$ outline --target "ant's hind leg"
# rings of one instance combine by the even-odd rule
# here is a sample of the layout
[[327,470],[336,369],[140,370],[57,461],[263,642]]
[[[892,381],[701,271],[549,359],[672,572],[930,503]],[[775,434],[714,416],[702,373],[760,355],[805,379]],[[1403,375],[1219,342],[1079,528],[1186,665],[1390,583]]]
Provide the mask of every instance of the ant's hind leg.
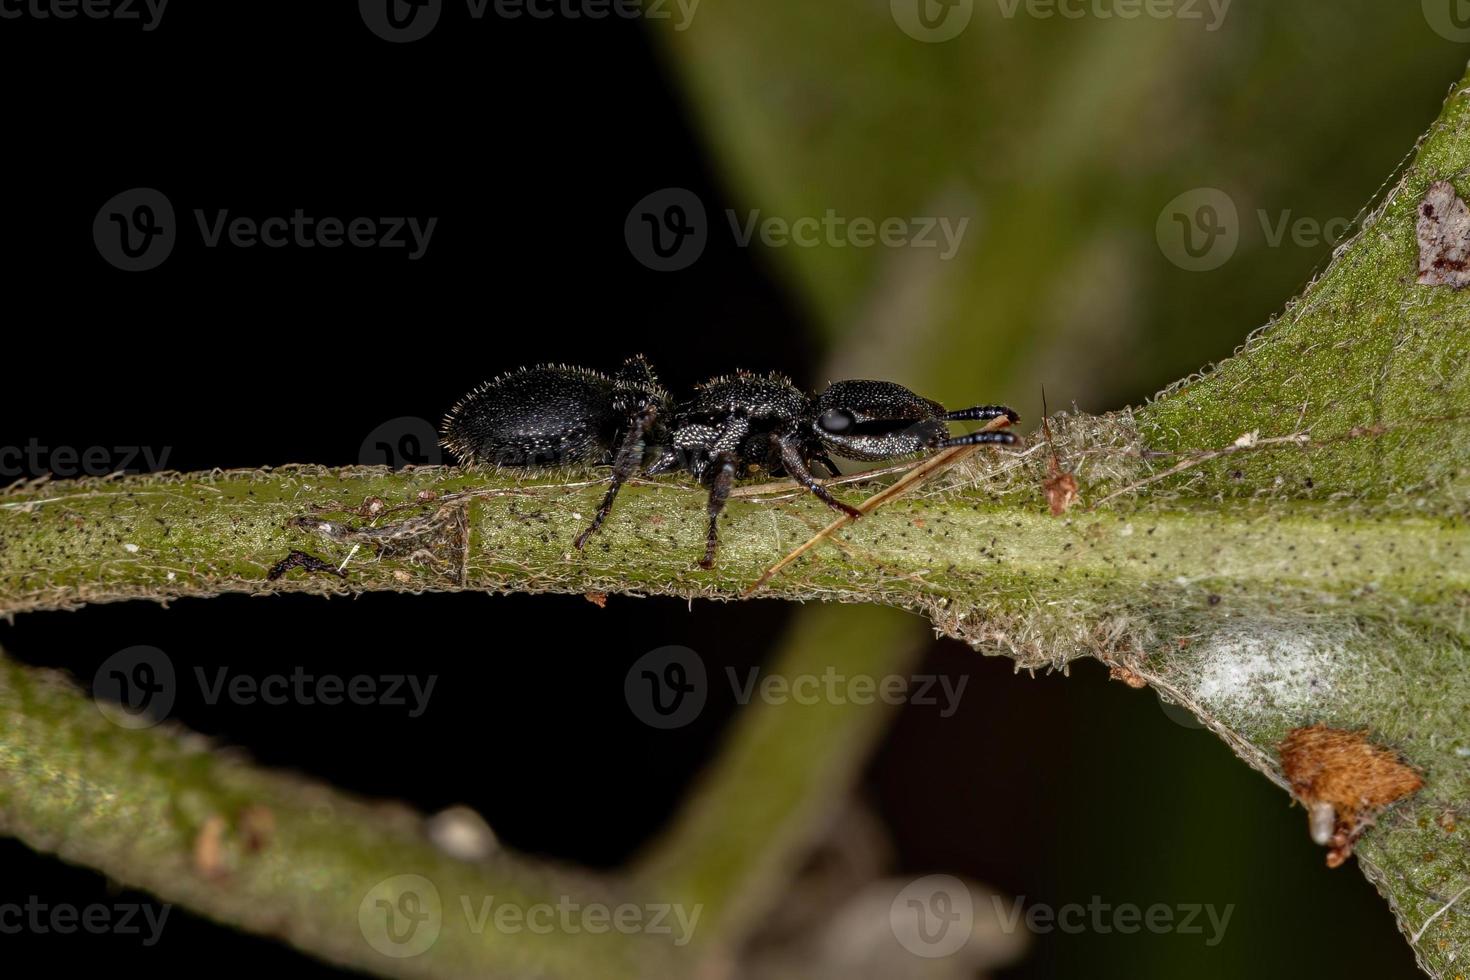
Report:
[[590,536],[598,530],[610,513],[622,484],[635,473],[643,458],[645,434],[657,417],[657,408],[649,405],[630,419],[630,423],[613,461],[611,483],[592,522],[574,541],[574,548],[582,550]]
[[707,534],[705,555],[699,564],[703,569],[713,569],[715,556],[718,549],[718,519],[726,504],[731,490],[735,471],[735,457],[727,453],[721,453],[711,461],[712,473],[707,509],[709,520]]

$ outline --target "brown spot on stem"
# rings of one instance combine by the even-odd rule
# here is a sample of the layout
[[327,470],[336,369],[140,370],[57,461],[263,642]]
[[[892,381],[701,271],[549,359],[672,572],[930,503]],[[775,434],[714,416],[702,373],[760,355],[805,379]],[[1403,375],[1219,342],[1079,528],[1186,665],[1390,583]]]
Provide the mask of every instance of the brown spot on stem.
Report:
[[1043,483],[1043,489],[1051,514],[1058,517],[1063,516],[1078,499],[1079,485],[1075,475],[1062,469],[1057,457],[1053,443],[1048,417],[1043,409],[1042,431],[1049,450],[1048,465],[1049,476]]
[[257,853],[265,849],[271,842],[275,835],[276,821],[273,811],[264,805],[250,805],[240,812],[238,823],[238,829],[245,848],[248,852]]
[[1145,678],[1130,668],[1122,665],[1113,665],[1110,669],[1110,679],[1121,681],[1131,688],[1141,689],[1147,686],[1147,682]]
[[1282,768],[1297,799],[1307,806],[1315,840],[1330,847],[1327,862],[1329,868],[1339,867],[1351,855],[1354,842],[1385,807],[1418,791],[1423,785],[1422,777],[1393,751],[1371,743],[1364,732],[1354,732],[1319,725],[1291,730],[1278,748]]
[[1432,286],[1448,286],[1458,290],[1470,285],[1470,209],[1449,181],[1439,181],[1432,184],[1419,210],[1417,233],[1419,248],[1418,284]]
[[194,868],[204,877],[215,879],[222,877],[225,872],[223,856],[223,848],[226,823],[222,816],[215,814],[206,819],[195,838],[193,853]]

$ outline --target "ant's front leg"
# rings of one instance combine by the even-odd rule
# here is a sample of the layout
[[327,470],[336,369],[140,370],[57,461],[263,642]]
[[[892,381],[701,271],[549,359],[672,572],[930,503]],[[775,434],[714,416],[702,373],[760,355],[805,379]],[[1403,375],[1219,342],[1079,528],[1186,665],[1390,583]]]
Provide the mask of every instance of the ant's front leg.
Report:
[[708,525],[705,556],[699,563],[701,567],[707,570],[713,568],[715,556],[718,548],[718,519],[726,504],[731,490],[736,468],[736,457],[727,451],[716,455],[709,463],[709,482],[710,490],[707,509],[709,521]]
[[657,418],[657,406],[649,405],[630,417],[629,425],[613,460],[611,483],[592,522],[574,541],[574,548],[582,550],[590,536],[598,530],[610,513],[621,486],[636,472],[643,459],[645,435]]
[[1016,445],[1021,440],[1014,434],[1009,432],[993,431],[981,431],[939,441],[933,445],[933,449],[946,449],[977,445]]
[[812,462],[819,464],[825,468],[828,472],[829,477],[835,478],[841,475],[841,472],[832,459],[825,452],[818,452],[811,455]]
[[831,493],[816,480],[804,457],[799,436],[791,434],[781,435],[772,433],[771,437],[772,443],[779,454],[783,466],[789,475],[829,507],[855,519],[863,515],[859,510],[833,497]]
[[942,417],[948,421],[990,421],[1004,416],[1012,425],[1020,422],[1020,416],[1012,409],[1005,406],[978,406],[969,408],[947,412]]

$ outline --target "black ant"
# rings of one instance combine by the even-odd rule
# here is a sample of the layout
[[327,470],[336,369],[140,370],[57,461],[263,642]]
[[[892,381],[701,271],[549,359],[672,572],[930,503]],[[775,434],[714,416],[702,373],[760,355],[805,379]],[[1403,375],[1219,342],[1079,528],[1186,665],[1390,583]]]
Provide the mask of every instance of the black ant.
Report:
[[734,482],[758,465],[773,475],[791,477],[833,509],[857,518],[859,511],[832,496],[811,471],[814,464],[838,476],[831,456],[867,461],[891,459],[962,446],[982,444],[1014,445],[1018,437],[1006,431],[983,431],[952,437],[947,423],[958,421],[1020,420],[1016,412],[1004,406],[981,406],[952,412],[896,383],[880,381],[836,381],[818,396],[808,396],[781,375],[740,372],[706,381],[686,400],[674,403],[643,356],[636,356],[611,375],[573,366],[545,365],[521,369],[480,385],[451,408],[443,423],[442,444],[467,464],[527,467],[612,465],[611,485],[590,525],[574,541],[580,550],[608,517],[621,485],[633,475],[687,471],[709,489],[707,542],[702,567],[712,568],[718,544],[717,523]]

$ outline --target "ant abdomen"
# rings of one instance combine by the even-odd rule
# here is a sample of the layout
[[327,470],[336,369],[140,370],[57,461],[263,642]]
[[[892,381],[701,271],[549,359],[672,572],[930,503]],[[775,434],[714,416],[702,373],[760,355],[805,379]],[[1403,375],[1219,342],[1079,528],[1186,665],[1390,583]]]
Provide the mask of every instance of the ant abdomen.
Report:
[[625,422],[626,412],[618,409],[620,382],[590,369],[549,365],[523,369],[486,382],[468,393],[447,413],[442,428],[442,445],[470,464],[512,467],[543,467],[569,465],[599,465],[609,462],[619,427]]

